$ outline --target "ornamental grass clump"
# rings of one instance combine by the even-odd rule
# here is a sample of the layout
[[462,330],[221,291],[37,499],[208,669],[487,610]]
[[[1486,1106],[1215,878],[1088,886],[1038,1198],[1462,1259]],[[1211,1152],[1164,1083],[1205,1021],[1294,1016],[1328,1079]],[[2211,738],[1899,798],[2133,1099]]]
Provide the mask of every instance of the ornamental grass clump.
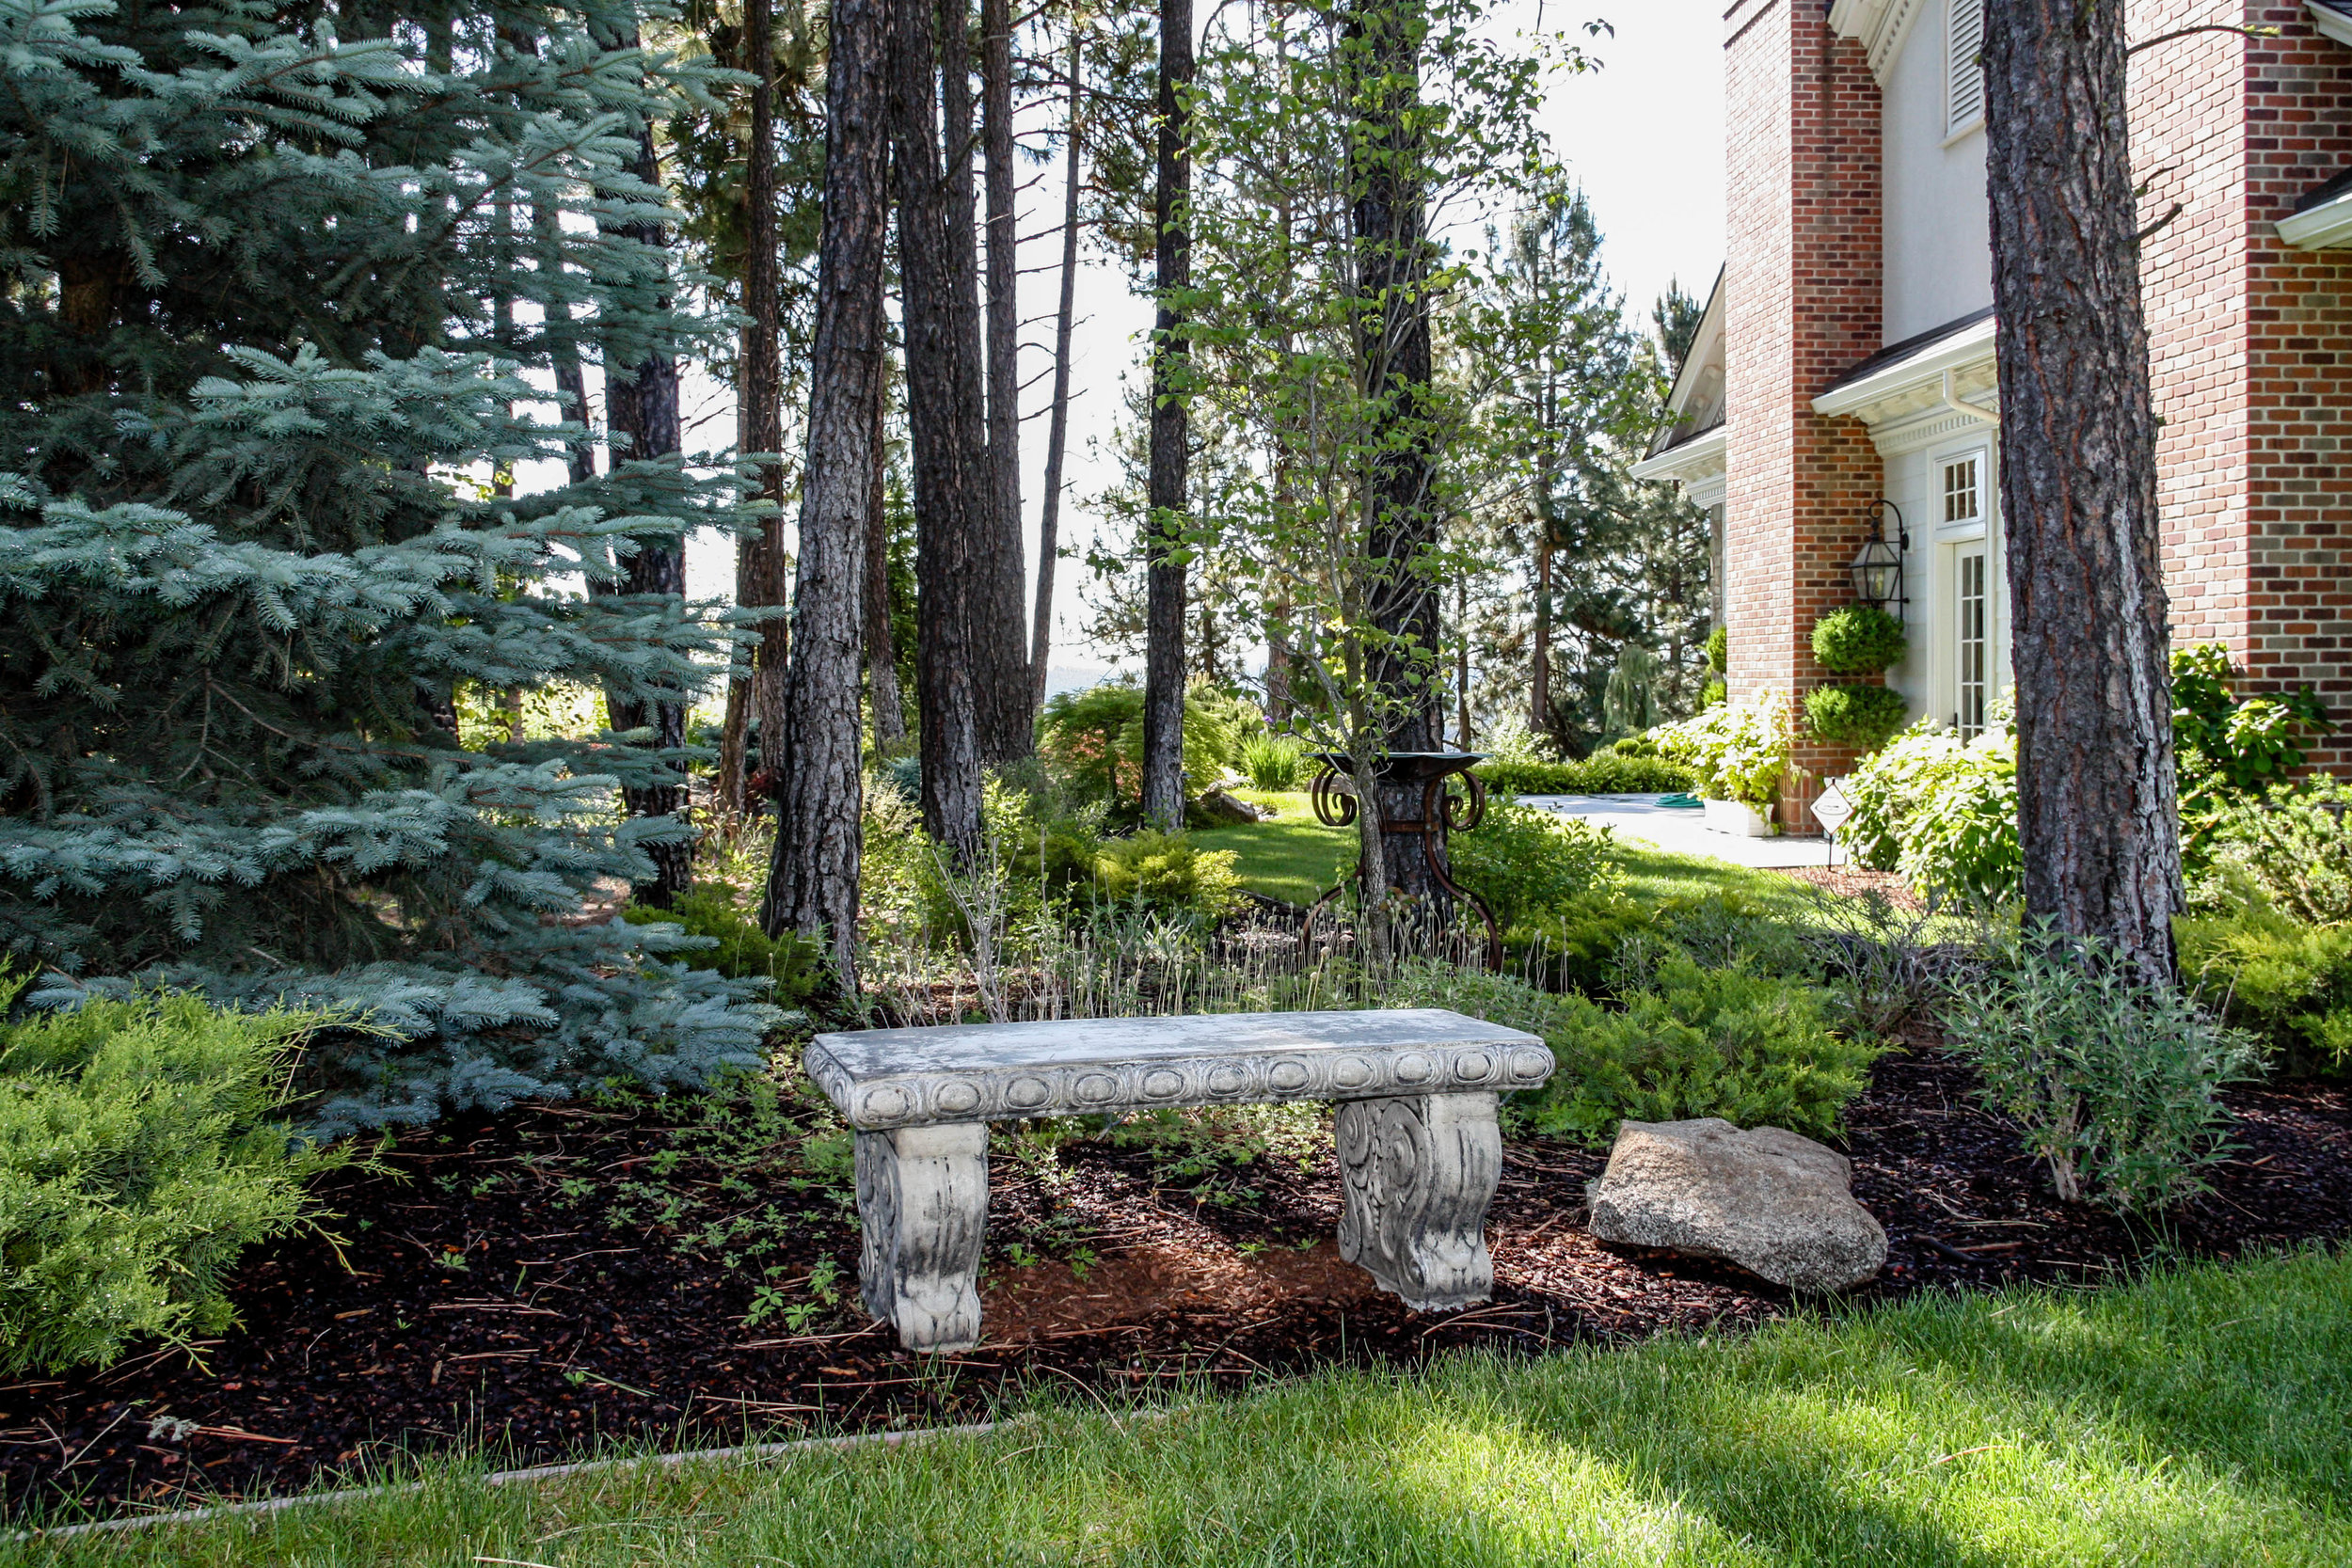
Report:
[[1981,961],[1953,979],[1940,1013],[1950,1041],[1979,1069],[1983,1103],[2018,1125],[2027,1151],[2046,1164],[2061,1200],[2092,1202],[2122,1214],[2153,1214],[2210,1188],[2202,1174],[2224,1156],[2221,1086],[2255,1076],[2263,1058],[2251,1038],[2221,1024],[2170,983],[2150,981],[2108,943],[2040,927],[1994,937]]
[[[111,1362],[135,1341],[183,1343],[230,1325],[225,1277],[246,1246],[320,1224],[327,1212],[307,1188],[316,1174],[350,1163],[350,1146],[322,1147],[301,1138],[282,1117],[294,1058],[302,1042],[328,1020],[313,1013],[222,1011],[187,993],[150,993],[127,999],[94,998],[71,1012],[40,1014],[0,1027],[0,1375]],[[0,983],[0,1008],[22,986]]]

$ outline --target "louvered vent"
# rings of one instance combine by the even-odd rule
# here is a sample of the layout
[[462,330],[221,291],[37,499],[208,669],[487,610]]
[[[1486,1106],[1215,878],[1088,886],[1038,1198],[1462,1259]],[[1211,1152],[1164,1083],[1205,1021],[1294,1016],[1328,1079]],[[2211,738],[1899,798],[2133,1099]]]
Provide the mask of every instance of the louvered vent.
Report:
[[1949,0],[1947,36],[1947,135],[1956,135],[1979,121],[1983,111],[1984,79],[1979,58],[1982,43],[1983,23],[1983,0]]

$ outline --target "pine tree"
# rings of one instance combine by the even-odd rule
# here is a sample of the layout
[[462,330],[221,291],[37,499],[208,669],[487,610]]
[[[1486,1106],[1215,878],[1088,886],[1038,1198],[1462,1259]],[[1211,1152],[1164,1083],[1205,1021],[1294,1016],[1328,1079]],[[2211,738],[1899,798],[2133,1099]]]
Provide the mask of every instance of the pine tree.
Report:
[[689,312],[696,290],[642,233],[674,219],[637,171],[642,127],[698,84],[671,59],[614,47],[648,16],[622,6],[501,7],[497,15],[243,3],[121,8],[87,0],[0,0],[0,436],[11,469],[0,483],[0,946],[47,966],[44,998],[165,981],[231,999],[290,998],[344,1007],[365,1024],[310,1053],[328,1130],[557,1093],[612,1075],[685,1085],[755,1053],[772,1016],[740,984],[663,961],[688,939],[586,913],[601,887],[652,879],[647,846],[690,832],[676,817],[614,818],[612,792],[677,783],[683,756],[604,736],[462,746],[453,722],[458,688],[529,691],[564,683],[654,705],[707,688],[733,634],[675,595],[565,592],[557,579],[625,583],[631,557],[703,523],[735,524],[736,477],[639,456],[533,496],[501,495],[519,463],[574,457],[585,433],[549,396],[565,357],[592,346],[612,367],[707,349],[712,325]]

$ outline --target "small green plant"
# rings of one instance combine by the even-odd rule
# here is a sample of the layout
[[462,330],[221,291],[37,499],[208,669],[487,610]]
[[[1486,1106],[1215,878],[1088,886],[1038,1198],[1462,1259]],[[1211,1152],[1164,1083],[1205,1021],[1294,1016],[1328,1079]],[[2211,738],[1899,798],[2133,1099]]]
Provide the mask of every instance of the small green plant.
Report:
[[2315,926],[2352,923],[2352,789],[2334,778],[2320,776],[2222,803],[2212,817],[2204,868],[2191,879],[2191,902],[2204,908],[2224,907],[2250,895],[2294,918]]
[[1908,708],[1907,700],[1898,690],[1883,686],[1850,684],[1813,688],[1804,694],[1804,706],[1809,726],[1821,740],[1868,751],[1882,747],[1903,727]]
[[1829,612],[1817,619],[1810,641],[1817,660],[1833,673],[1853,675],[1877,673],[1903,660],[1908,651],[1907,632],[1901,621],[1879,606],[1856,604]]
[[1234,868],[1237,857],[1232,850],[1202,850],[1183,835],[1145,830],[1127,839],[1108,841],[1095,865],[1101,892],[1111,903],[1164,911],[1184,910],[1216,919],[1231,911],[1240,901],[1240,886]]
[[1289,791],[1297,788],[1305,765],[1305,749],[1295,736],[1269,734],[1254,736],[1242,745],[1239,766],[1254,788],[1268,791]]
[[1532,916],[1554,911],[1605,890],[1611,878],[1610,832],[1508,800],[1490,802],[1484,820],[1471,832],[1451,835],[1448,850],[1454,878],[1487,903],[1506,931]]
[[[246,1247],[323,1223],[328,1213],[306,1190],[313,1176],[351,1162],[350,1146],[321,1148],[300,1137],[283,1117],[293,1061],[304,1039],[330,1022],[311,1013],[220,1011],[192,994],[154,993],[125,999],[92,997],[70,1012],[39,1014],[0,1026],[0,1374],[111,1362],[135,1339],[183,1343],[234,1321],[223,1281]],[[24,985],[0,978],[0,1013]]]
[[1727,671],[1727,628],[1718,626],[1710,630],[1705,641],[1706,666],[1710,673],[1720,675]]
[[2017,895],[2023,862],[2018,839],[2014,727],[2005,719],[1973,741],[1963,741],[1956,732],[1924,719],[1856,766],[1842,787],[1854,811],[1838,836],[1857,864],[1899,872],[1935,907],[1992,908],[2010,902]]
[[1991,937],[1984,960],[1948,985],[1941,1015],[1952,1044],[1978,1066],[1983,1102],[2019,1126],[2027,1152],[2045,1163],[2062,1201],[2092,1201],[2122,1213],[2153,1213],[2207,1188],[2201,1173],[2224,1155],[2219,1137],[2226,1117],[2217,1090],[2256,1072],[2261,1055],[2250,1038],[2219,1023],[2170,983],[2150,983],[2106,944],[2036,927]]

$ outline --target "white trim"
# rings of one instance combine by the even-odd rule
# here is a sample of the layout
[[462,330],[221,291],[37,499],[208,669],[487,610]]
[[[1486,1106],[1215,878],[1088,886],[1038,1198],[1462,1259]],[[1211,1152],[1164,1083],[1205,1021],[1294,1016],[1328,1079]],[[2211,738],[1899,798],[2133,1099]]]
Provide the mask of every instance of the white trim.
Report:
[[1869,66],[1880,87],[1886,87],[1911,25],[1921,8],[1921,0],[1833,0],[1827,24],[1838,35],[1863,43]]
[[1629,471],[1631,477],[1643,480],[1675,480],[1687,483],[1724,474],[1727,469],[1728,424],[1718,426],[1689,440],[1633,465]]
[[[1841,386],[1812,400],[1815,411],[1827,416],[1853,416],[1875,427],[1929,408],[1954,418],[1944,401],[1947,372],[1957,397],[1973,403],[1972,393],[1980,394],[1994,388],[1995,320],[1989,316],[1964,329],[1855,382]],[[1986,407],[1976,404],[1975,422],[1984,422]]]
[[[1947,137],[1957,137],[1982,123],[1986,90],[1984,72],[1977,59],[1982,49],[1986,20],[1983,0],[1946,0],[1946,67]],[[1963,23],[1972,24],[1972,32],[1963,33]]]
[[1939,150],[1947,150],[1971,137],[1983,133],[1985,129],[1985,119],[1980,112],[1975,119],[1946,135],[1939,145]]
[[2352,17],[2331,7],[2305,0],[2304,9],[2313,28],[2322,35],[2342,44],[2352,46]]
[[2280,240],[2290,248],[2304,250],[2352,246],[2352,191],[2348,191],[2309,210],[2278,220],[2274,227]]

